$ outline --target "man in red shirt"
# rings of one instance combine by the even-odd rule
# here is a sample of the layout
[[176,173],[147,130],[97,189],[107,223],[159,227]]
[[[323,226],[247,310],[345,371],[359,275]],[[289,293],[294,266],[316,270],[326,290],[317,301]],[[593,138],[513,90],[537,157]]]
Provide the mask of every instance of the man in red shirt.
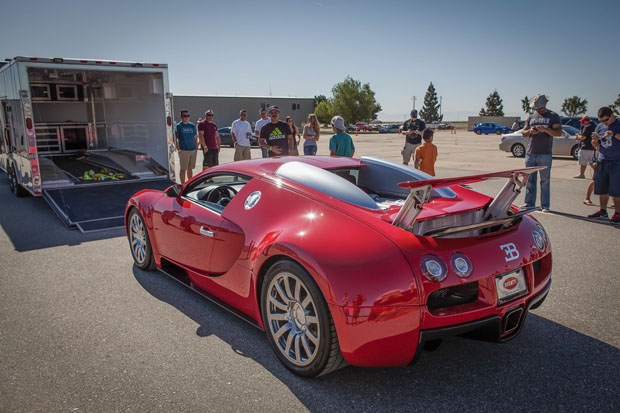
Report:
[[198,123],[199,140],[202,147],[204,157],[203,158],[203,171],[204,171],[211,167],[219,164],[220,138],[217,126],[213,121],[214,115],[213,111],[210,109],[205,112],[205,119]]

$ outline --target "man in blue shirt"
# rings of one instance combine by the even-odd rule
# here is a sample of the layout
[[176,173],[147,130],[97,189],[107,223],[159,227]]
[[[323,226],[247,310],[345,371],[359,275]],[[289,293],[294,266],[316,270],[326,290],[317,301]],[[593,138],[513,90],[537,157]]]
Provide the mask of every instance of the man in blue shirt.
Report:
[[607,126],[607,131],[601,136],[595,132],[592,137],[592,144],[598,151],[597,164],[594,179],[594,194],[599,195],[600,203],[600,210],[587,217],[604,219],[608,218],[607,207],[609,197],[612,197],[614,205],[615,211],[614,215],[609,220],[613,223],[620,223],[620,217],[620,119],[616,118],[609,107],[601,107],[598,112],[598,117],[601,123]]
[[193,169],[195,169],[197,145],[198,139],[196,126],[189,121],[190,115],[188,110],[183,109],[180,114],[182,121],[176,125],[175,136],[175,142],[176,148],[179,153],[180,169],[180,178],[181,184],[185,183],[187,174],[187,179],[191,179],[193,175]]

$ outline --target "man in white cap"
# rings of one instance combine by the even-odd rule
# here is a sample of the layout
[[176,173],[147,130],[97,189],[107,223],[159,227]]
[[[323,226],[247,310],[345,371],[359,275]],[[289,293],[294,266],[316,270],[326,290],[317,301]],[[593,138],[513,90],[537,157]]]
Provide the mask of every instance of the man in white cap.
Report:
[[335,134],[330,139],[329,147],[331,156],[338,156],[351,157],[354,155],[355,149],[351,136],[345,132],[346,128],[345,123],[343,118],[339,116],[334,116],[331,121],[332,128]]
[[553,137],[561,136],[562,132],[562,126],[560,117],[554,112],[550,111],[546,107],[548,100],[544,94],[538,94],[532,98],[530,105],[535,111],[529,117],[523,130],[523,137],[530,137],[525,159],[525,167],[542,166],[546,166],[546,168],[537,172],[530,174],[526,185],[525,204],[521,207],[526,208],[531,208],[535,206],[537,190],[537,175],[540,174],[541,200],[542,212],[548,212],[550,207],[550,171],[552,163],[552,155]]

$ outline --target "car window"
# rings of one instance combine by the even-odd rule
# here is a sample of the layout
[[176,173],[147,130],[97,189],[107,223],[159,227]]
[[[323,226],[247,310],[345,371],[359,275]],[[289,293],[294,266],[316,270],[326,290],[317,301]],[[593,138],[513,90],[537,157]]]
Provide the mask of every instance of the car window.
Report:
[[232,199],[253,177],[240,174],[224,173],[220,172],[204,176],[192,182],[185,187],[182,196],[211,210],[221,213],[226,206]]

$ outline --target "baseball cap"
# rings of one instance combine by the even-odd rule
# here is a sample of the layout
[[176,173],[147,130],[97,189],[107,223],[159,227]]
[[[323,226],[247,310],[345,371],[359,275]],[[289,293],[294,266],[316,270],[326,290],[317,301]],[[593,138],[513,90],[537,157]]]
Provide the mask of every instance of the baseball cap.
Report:
[[270,106],[272,107],[269,107],[268,111],[276,110],[276,111],[280,112],[280,111],[279,107],[275,106]]
[[331,121],[331,125],[332,125],[336,128],[343,131],[346,130],[344,119],[340,116],[334,116]]
[[422,134],[423,139],[427,139],[433,136],[434,135],[434,131],[433,130],[429,128],[425,128]]
[[588,116],[584,116],[580,119],[580,123],[582,124],[586,122],[587,121],[589,121],[589,117]]
[[418,114],[418,111],[414,109],[414,111],[413,109],[410,113],[410,116],[413,118],[417,118]]
[[545,107],[548,102],[548,101],[547,97],[543,94],[537,94],[531,99],[530,103],[530,107],[534,109],[540,109]]

